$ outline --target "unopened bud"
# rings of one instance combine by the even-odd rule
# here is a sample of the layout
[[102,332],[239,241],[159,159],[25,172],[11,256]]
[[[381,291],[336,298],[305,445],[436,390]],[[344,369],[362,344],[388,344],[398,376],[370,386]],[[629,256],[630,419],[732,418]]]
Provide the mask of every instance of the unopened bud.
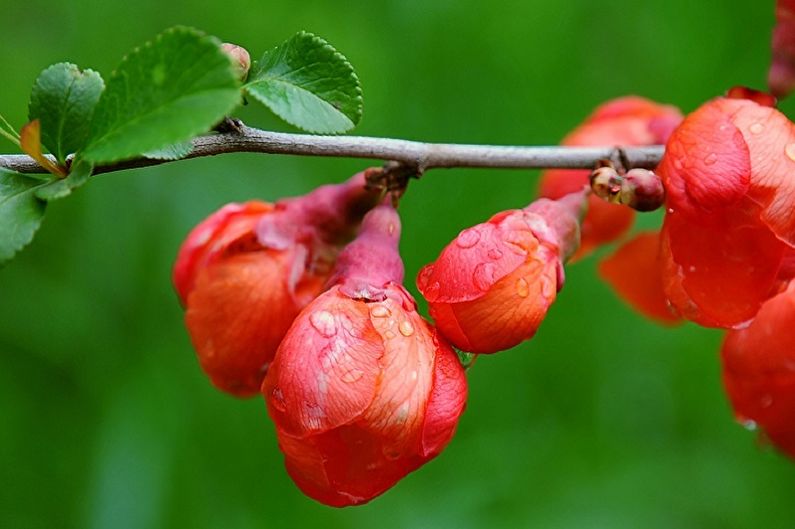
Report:
[[247,77],[251,64],[250,55],[246,49],[237,45],[229,43],[223,43],[221,47],[222,49],[233,61],[241,81],[245,81]]
[[776,97],[768,93],[742,86],[735,86],[728,90],[725,96],[730,99],[745,99],[753,101],[760,105],[775,108],[777,103]]
[[619,195],[621,190],[622,178],[614,167],[604,166],[598,168],[591,173],[590,178],[591,189],[595,195],[610,203],[619,203]]
[[645,169],[636,168],[629,171],[622,177],[621,188],[619,202],[638,211],[653,211],[661,207],[665,198],[665,190],[662,181],[659,176],[652,171]]
[[665,192],[662,181],[654,172],[644,169],[633,169],[621,176],[614,167],[604,166],[596,169],[591,175],[590,180],[593,193],[607,202],[625,205],[638,211],[653,211],[662,206],[665,196]]

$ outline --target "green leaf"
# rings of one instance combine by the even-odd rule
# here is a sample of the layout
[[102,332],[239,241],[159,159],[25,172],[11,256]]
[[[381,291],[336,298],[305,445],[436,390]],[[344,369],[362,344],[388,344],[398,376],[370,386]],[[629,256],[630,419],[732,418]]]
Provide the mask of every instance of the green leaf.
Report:
[[6,263],[20,250],[30,242],[41,223],[45,211],[46,203],[36,196],[36,191],[44,185],[38,180],[0,168],[0,265]]
[[341,133],[350,130],[360,121],[362,114],[362,98],[359,80],[348,60],[323,39],[307,32],[300,32],[278,47],[264,54],[245,88],[252,98],[267,106],[277,115],[292,125],[313,133]]
[[93,170],[93,164],[82,159],[77,158],[72,165],[70,173],[67,177],[53,180],[36,190],[36,197],[48,202],[68,196],[75,189],[81,186],[88,181]]
[[165,160],[177,160],[185,157],[192,151],[193,145],[191,140],[187,140],[185,141],[176,143],[157,150],[150,151],[143,153],[144,157],[152,159]]
[[104,87],[104,82],[97,72],[90,70],[81,71],[76,65],[68,63],[59,63],[46,68],[35,81],[31,94],[29,105],[29,121],[39,119],[41,124],[41,142],[56,158],[63,165],[68,154],[76,152],[85,146],[93,113]]
[[189,28],[177,27],[166,31],[154,40],[128,55],[111,77],[94,113],[88,145],[82,152],[83,158],[96,164],[113,162],[164,148],[172,144],[184,141],[208,130],[234,108],[240,101],[240,84],[230,58],[222,51],[218,40]]

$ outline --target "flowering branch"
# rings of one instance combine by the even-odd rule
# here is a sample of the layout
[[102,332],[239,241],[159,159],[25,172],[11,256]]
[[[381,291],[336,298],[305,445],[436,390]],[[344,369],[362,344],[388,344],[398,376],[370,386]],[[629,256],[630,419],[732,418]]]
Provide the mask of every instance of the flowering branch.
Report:
[[[476,167],[483,168],[555,168],[592,169],[602,160],[609,160],[621,168],[653,168],[658,164],[665,148],[661,145],[638,147],[627,147],[503,146],[430,143],[398,139],[352,136],[331,136],[285,133],[266,131],[241,125],[236,131],[202,136],[193,139],[193,150],[182,159],[203,157],[236,152],[250,152],[312,156],[346,157],[394,161],[415,168],[419,174],[430,168]],[[0,167],[23,173],[43,173],[47,171],[27,155],[0,155]],[[141,157],[94,168],[95,174],[156,165],[174,161]]]

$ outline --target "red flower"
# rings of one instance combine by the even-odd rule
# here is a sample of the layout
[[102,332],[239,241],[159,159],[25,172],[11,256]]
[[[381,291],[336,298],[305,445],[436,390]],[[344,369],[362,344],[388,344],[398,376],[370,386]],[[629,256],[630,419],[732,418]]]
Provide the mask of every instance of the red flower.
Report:
[[[580,146],[651,145],[665,142],[671,132],[682,119],[681,113],[675,107],[658,104],[640,97],[630,96],[613,100],[600,106],[587,120],[564,139],[562,145]],[[587,213],[581,227],[582,241],[575,258],[583,257],[599,246],[617,239],[629,229],[634,218],[634,211],[629,208],[609,203],[591,195]],[[540,196],[555,199],[579,190],[588,183],[590,171],[557,169],[543,172],[540,179]]]
[[345,184],[322,187],[303,197],[281,201],[274,205],[255,201],[225,206],[202,222],[190,233],[179,252],[173,273],[173,281],[181,302],[186,308],[186,324],[202,367],[216,387],[238,396],[254,395],[258,391],[265,372],[281,340],[298,312],[320,292],[330,273],[340,239],[345,239],[356,226],[364,210],[373,204],[376,195],[364,189],[364,175],[358,174]]
[[402,286],[403,266],[397,251],[400,228],[398,215],[390,205],[379,206],[365,216],[360,235],[340,255],[331,288],[302,310],[282,342],[262,386],[289,474],[305,494],[327,505],[341,506],[365,503],[393,486],[400,479],[440,453],[451,439],[467,397],[465,374],[453,350],[417,312],[414,300]]
[[770,299],[759,311],[755,319],[747,329],[728,331],[722,348],[723,372],[723,381],[738,421],[748,426],[762,428],[766,436],[781,450],[791,457],[795,457],[795,281],[785,291]]
[[563,284],[563,263],[576,248],[579,240],[578,220],[585,199],[580,191],[557,201],[542,198],[522,210],[511,210],[498,213],[486,222],[462,231],[455,240],[444,249],[436,261],[423,268],[417,278],[418,288],[429,303],[430,312],[442,334],[457,348],[474,353],[492,353],[512,347],[533,336]]
[[638,234],[622,246],[612,255],[603,260],[599,266],[599,275],[612,286],[621,297],[642,314],[663,324],[675,324],[681,319],[673,313],[663,292],[661,279],[662,265],[659,255],[660,235],[655,232],[644,232]]
[[762,304],[772,294],[785,250],[795,243],[795,128],[785,116],[775,109],[747,99],[718,98],[704,105],[686,118],[671,136],[658,171],[665,183],[667,210],[662,232],[663,286],[667,297],[677,311],[687,318],[706,326],[737,327],[745,324],[754,317]]

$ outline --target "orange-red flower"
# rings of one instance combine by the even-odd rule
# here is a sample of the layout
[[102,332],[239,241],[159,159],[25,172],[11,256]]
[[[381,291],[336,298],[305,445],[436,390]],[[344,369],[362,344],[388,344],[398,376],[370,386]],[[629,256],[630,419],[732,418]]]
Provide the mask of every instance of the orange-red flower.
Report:
[[602,261],[599,266],[599,275],[612,286],[615,291],[633,307],[645,316],[664,324],[674,324],[680,321],[679,317],[672,311],[664,294],[661,281],[662,265],[659,255],[659,232],[641,232],[624,244],[613,254]]
[[717,98],[690,114],[671,136],[658,171],[665,183],[667,209],[661,236],[663,286],[667,297],[676,310],[685,317],[706,326],[725,327],[741,327],[755,316],[763,302],[772,295],[785,250],[795,242],[795,127],[785,116],[775,109],[748,99]]
[[[588,119],[564,139],[562,145],[577,146],[649,145],[664,143],[672,131],[682,119],[681,113],[674,106],[662,105],[640,97],[630,96],[612,100],[598,107]],[[592,195],[589,200],[589,208],[581,226],[582,242],[575,258],[582,257],[601,245],[614,241],[628,230],[634,218],[634,212],[630,208],[608,203]],[[588,183],[590,171],[586,170],[555,169],[543,172],[540,179],[540,196],[555,199],[579,190]]]
[[795,281],[785,291],[770,299],[759,311],[755,319],[747,329],[728,331],[721,351],[723,364],[723,381],[738,421],[750,427],[759,427],[776,446],[791,457],[795,457]]
[[464,230],[441,253],[435,262],[425,266],[418,275],[417,286],[428,301],[430,312],[442,334],[457,348],[474,353],[492,353],[512,347],[533,336],[563,285],[563,262],[576,250],[579,239],[579,218],[584,202],[583,191],[558,200],[540,199],[523,210],[511,210],[498,213],[486,222]]
[[452,437],[465,404],[467,391],[464,372],[454,352],[434,328],[418,315],[413,297],[402,287],[403,266],[396,249],[400,230],[399,218],[391,205],[379,205],[365,217],[360,234],[340,255],[330,289],[311,302],[296,319],[281,344],[262,386],[289,474],[305,494],[327,505],[342,506],[364,503],[387,490],[400,479],[440,453]]
[[257,394],[265,372],[281,340],[298,312],[320,292],[330,273],[339,243],[347,239],[366,209],[375,203],[376,194],[364,189],[364,176],[360,173],[344,184],[322,187],[303,197],[279,201],[274,205],[256,201],[225,206],[202,222],[190,233],[179,252],[173,272],[173,281],[181,302],[186,308],[186,324],[202,367],[216,387],[239,397]]

